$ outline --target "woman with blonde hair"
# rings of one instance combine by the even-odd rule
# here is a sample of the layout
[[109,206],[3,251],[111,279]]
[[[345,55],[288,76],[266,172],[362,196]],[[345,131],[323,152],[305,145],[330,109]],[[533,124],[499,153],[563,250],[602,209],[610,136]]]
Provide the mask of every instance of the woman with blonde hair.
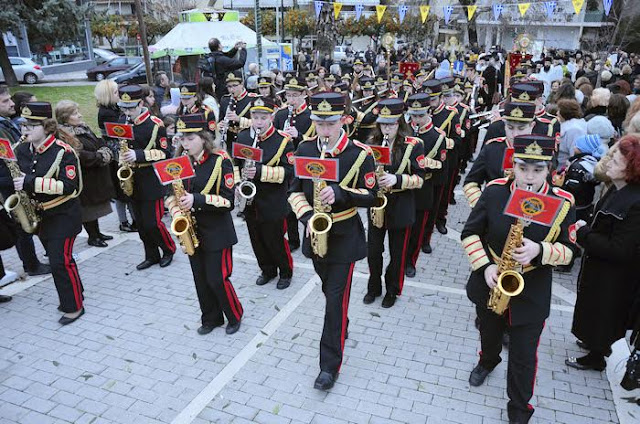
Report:
[[585,120],[588,121],[595,116],[600,115],[606,117],[610,99],[611,97],[611,93],[608,89],[604,88],[598,88],[593,90],[593,92],[590,97],[585,114]]

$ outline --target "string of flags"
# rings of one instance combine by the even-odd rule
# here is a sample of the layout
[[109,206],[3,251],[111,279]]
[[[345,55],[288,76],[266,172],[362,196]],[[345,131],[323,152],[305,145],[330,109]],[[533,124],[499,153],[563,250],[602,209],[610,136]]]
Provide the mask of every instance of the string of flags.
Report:
[[[499,20],[506,10],[512,8],[517,9],[522,18],[526,15],[532,5],[541,5],[546,14],[549,18],[553,16],[559,3],[571,2],[574,10],[576,14],[580,14],[585,4],[586,0],[545,0],[541,1],[510,3],[504,3],[496,2],[492,3],[493,20]],[[389,6],[385,5],[376,5],[375,10],[378,24],[380,23],[388,9],[397,9],[398,20],[401,24],[408,13],[412,14],[416,7],[403,4]],[[455,9],[466,9],[466,15],[469,22],[475,17],[478,6],[474,5],[465,6],[459,5],[447,5],[443,7],[443,16],[445,24],[449,24],[453,13]],[[342,11],[343,3],[320,0],[315,0],[314,4],[316,19],[318,18],[325,3],[332,4],[333,9],[334,19],[338,19]],[[422,23],[425,23],[431,11],[431,6],[421,4],[418,8]],[[355,20],[360,21],[364,10],[364,4],[355,4]],[[601,0],[603,4],[605,16],[609,16],[613,4],[613,0]]]

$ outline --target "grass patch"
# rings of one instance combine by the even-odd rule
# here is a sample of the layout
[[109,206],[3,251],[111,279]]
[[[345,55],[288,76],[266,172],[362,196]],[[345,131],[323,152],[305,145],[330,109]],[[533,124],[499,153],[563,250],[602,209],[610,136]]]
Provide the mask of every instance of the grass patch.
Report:
[[46,101],[51,103],[55,112],[55,107],[58,101],[63,100],[71,100],[79,104],[79,109],[84,118],[85,122],[91,127],[93,131],[99,134],[97,122],[98,109],[95,98],[93,94],[95,85],[82,85],[80,86],[62,86],[48,87],[40,86],[24,86],[11,88],[11,93],[18,91],[25,91],[31,93],[37,97],[38,101]]

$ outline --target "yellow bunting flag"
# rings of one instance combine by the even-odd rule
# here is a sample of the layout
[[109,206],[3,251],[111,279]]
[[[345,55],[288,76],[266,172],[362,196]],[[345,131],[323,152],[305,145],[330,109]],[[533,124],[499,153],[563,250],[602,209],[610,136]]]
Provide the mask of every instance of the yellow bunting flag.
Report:
[[467,9],[468,21],[471,21],[476,11],[477,7],[477,5],[473,5],[471,6],[467,6]]
[[522,17],[524,17],[525,13],[526,13],[530,6],[530,3],[520,3],[522,4],[518,4],[518,8]]
[[337,2],[333,4],[334,8],[334,18],[337,19],[338,19],[341,9],[343,5],[342,3],[337,3]]
[[386,5],[376,5],[376,9],[377,19],[378,23],[380,23],[385,12],[387,7]]
[[422,22],[423,24],[426,20],[429,14],[430,10],[430,6],[426,5],[428,6],[421,5],[420,8],[420,12],[422,20]]
[[576,14],[579,14],[584,4],[585,0],[572,0],[572,5],[573,3],[574,9]]

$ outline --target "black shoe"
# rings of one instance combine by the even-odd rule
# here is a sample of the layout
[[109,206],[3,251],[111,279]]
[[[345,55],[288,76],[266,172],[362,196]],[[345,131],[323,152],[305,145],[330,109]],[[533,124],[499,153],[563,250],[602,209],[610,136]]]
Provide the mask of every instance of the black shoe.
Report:
[[446,235],[448,231],[446,227],[446,224],[442,222],[438,223],[436,223],[436,228],[438,232],[444,235]]
[[202,325],[197,329],[197,333],[200,335],[204,335],[208,334],[213,331],[213,329],[217,327],[216,325]]
[[281,290],[285,289],[289,287],[291,283],[291,278],[284,278],[280,277],[277,283],[277,289]]
[[389,293],[386,293],[383,299],[381,306],[384,308],[391,308],[395,303],[396,299],[396,295],[393,295]]
[[265,285],[266,284],[276,277],[275,275],[273,276],[268,276],[263,273],[258,277],[256,281],[256,285],[261,286]]
[[555,271],[561,273],[570,273],[572,272],[573,264],[569,265],[564,265],[555,267]]
[[587,350],[591,350],[590,349],[586,343],[579,339],[578,340],[577,338],[576,343],[581,349]]
[[602,358],[594,358],[589,354],[585,356],[578,358],[571,357],[565,360],[565,364],[570,367],[575,369],[582,370],[589,370],[602,371],[606,369],[606,361]]
[[474,323],[475,324],[475,328],[479,330],[480,328],[480,320],[478,316],[476,316]]
[[457,203],[454,197],[453,197],[449,200],[449,204],[452,205],[456,205]]
[[99,238],[102,240],[106,241],[113,240],[114,237],[109,235],[104,235],[106,234],[99,233]]
[[477,387],[483,384],[486,378],[491,372],[493,370],[489,370],[479,363],[472,371],[469,378],[469,384],[472,386]]
[[165,253],[159,262],[160,267],[166,267],[170,265],[172,263],[173,255],[172,253]]
[[422,250],[423,253],[427,254],[431,254],[432,252],[432,248],[430,245],[430,243],[424,243],[421,250]]
[[38,265],[34,268],[33,269],[25,270],[28,275],[31,276],[36,276],[49,274],[51,273],[51,269],[50,265],[42,264],[43,263],[38,263]]
[[82,308],[79,313],[76,317],[71,317],[63,316],[59,319],[59,323],[64,326],[72,323],[81,317],[85,312],[84,308]]
[[364,297],[363,299],[363,303],[365,304],[369,304],[373,303],[378,296],[380,296],[380,294],[376,294],[369,292],[367,292]]
[[120,231],[125,232],[137,232],[137,229],[131,224],[127,222],[122,222],[119,227]]
[[300,248],[300,242],[291,242],[290,240],[289,245],[290,251],[292,252]]
[[226,334],[230,335],[235,333],[239,330],[241,325],[241,321],[238,321],[234,324],[228,324],[225,330]]
[[159,260],[145,260],[136,266],[137,271],[138,270],[143,270],[149,268],[154,265],[159,263]]
[[416,273],[416,269],[413,265],[409,264],[407,264],[405,268],[405,275],[410,278],[411,278],[415,277]]
[[316,379],[314,383],[314,388],[320,390],[327,390],[331,389],[334,385],[337,378],[337,374],[333,374],[325,371],[321,371]]
[[90,246],[99,247],[108,247],[108,244],[104,241],[102,239],[96,238],[90,238],[88,239],[88,243]]
[[12,300],[12,297],[10,296],[4,295],[0,295],[0,303],[4,303],[8,302]]

